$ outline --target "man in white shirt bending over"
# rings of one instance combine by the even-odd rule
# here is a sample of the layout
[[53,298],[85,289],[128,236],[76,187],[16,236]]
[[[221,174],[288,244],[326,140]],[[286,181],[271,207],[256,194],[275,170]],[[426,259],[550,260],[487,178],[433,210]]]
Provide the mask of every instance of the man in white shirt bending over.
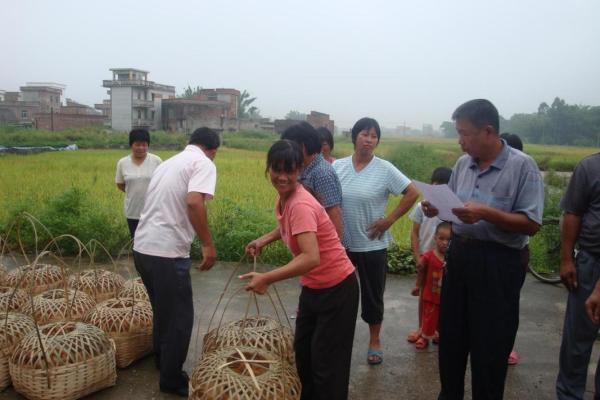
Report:
[[154,314],[153,336],[155,357],[160,371],[160,391],[188,397],[188,375],[181,369],[186,359],[194,320],[191,280],[189,271],[191,266],[190,247],[196,233],[202,244],[203,261],[197,268],[208,271],[216,262],[216,252],[208,225],[205,202],[213,197],[216,183],[216,168],[213,161],[220,143],[218,134],[209,128],[199,128],[191,135],[188,146],[180,153],[165,161],[155,171],[149,184],[144,206],[134,240],[134,257],[142,279],[148,291]]

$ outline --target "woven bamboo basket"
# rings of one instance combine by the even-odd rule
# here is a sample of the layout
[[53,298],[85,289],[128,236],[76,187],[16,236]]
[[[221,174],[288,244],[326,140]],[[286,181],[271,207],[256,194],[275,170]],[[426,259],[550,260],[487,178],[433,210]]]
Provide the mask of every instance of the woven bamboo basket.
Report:
[[92,325],[79,322],[62,321],[45,325],[39,328],[40,342],[36,330],[27,334],[14,349],[9,362],[10,373],[15,390],[29,399],[36,400],[71,400],[79,398],[107,387],[114,386],[116,382],[116,373],[114,343],[103,331]]
[[95,309],[86,316],[85,322],[95,325],[108,334],[115,343],[116,347],[116,362],[118,368],[125,368],[135,361],[152,352],[153,346],[152,336],[153,322],[153,315],[150,303],[142,300],[134,300],[130,298],[108,299],[97,305]]
[[6,286],[17,287],[21,288],[34,295],[53,289],[60,287],[64,280],[64,272],[59,266],[47,264],[38,264],[34,265],[25,265],[11,271],[7,274]]
[[2,286],[6,284],[6,281],[8,273],[6,267],[0,264],[0,286]]
[[88,294],[98,303],[115,297],[122,287],[125,279],[119,274],[109,271],[101,269],[85,270],[80,274],[72,275],[69,280],[69,284],[71,288],[81,290]]
[[18,311],[22,309],[27,303],[29,298],[27,294],[24,290],[20,289],[15,289],[10,287],[6,287],[2,286],[0,289],[0,311],[4,312],[9,311]]
[[215,328],[205,335],[203,343],[203,354],[209,353],[221,348],[243,346],[258,348],[282,356],[292,363],[294,359],[293,338],[293,334],[290,328],[284,326],[277,321],[271,318],[263,316],[252,316],[244,319],[229,323],[219,328]]
[[14,348],[24,336],[35,329],[35,322],[31,317],[20,313],[9,312],[8,314],[2,313],[0,321],[0,392],[11,385],[11,381],[9,371],[9,358]]
[[33,316],[39,325],[43,325],[64,320],[78,321],[82,321],[84,316],[93,309],[96,303],[89,295],[82,291],[58,289],[53,289],[38,295],[33,298],[33,309],[31,302],[27,302],[23,308],[23,312]]
[[149,297],[145,286],[143,283],[142,279],[138,277],[133,279],[127,280],[124,284],[117,297],[122,298],[133,298],[137,300],[149,301]]
[[205,354],[202,360],[195,368],[189,383],[189,399],[200,400],[289,400],[300,399],[301,385],[294,367],[277,355],[261,349],[242,347],[220,349],[214,352]]

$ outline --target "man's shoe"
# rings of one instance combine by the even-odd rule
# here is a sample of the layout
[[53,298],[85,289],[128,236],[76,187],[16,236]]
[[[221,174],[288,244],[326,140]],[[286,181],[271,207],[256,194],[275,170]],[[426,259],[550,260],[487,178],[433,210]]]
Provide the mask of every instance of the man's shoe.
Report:
[[160,389],[161,392],[173,394],[182,397],[186,397],[186,399],[189,395],[189,390],[188,386],[176,388],[169,388],[161,386]]

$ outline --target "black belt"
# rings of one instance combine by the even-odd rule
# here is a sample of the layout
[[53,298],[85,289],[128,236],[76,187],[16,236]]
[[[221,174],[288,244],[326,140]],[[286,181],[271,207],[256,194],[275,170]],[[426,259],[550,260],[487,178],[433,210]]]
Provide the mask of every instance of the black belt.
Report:
[[452,234],[451,240],[468,246],[479,246],[488,247],[505,248],[517,251],[522,251],[526,249],[528,250],[528,246],[522,249],[516,249],[497,242],[492,241],[488,241],[466,236],[456,234]]

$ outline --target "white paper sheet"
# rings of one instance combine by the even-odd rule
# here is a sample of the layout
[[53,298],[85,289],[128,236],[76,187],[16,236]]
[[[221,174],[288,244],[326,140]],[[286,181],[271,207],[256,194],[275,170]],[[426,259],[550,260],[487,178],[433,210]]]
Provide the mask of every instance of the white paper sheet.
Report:
[[432,185],[417,181],[412,181],[422,193],[424,198],[433,206],[439,210],[438,217],[442,220],[452,222],[461,222],[452,212],[451,209],[464,207],[464,205],[451,189],[446,184],[440,185]]

